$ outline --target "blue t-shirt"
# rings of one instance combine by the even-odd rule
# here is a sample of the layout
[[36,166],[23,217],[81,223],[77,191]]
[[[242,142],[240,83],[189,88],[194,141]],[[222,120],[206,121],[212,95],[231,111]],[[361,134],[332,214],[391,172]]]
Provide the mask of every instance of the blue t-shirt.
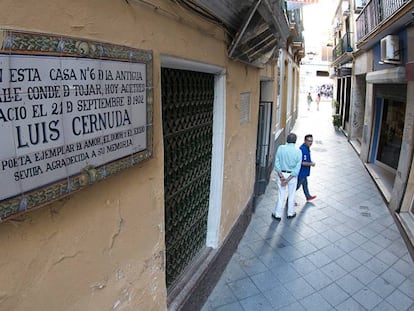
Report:
[[[310,149],[309,147],[304,144],[303,143],[300,147],[300,149],[302,152],[302,162],[312,162],[311,158]],[[302,165],[299,172],[298,177],[299,179],[310,175],[310,166],[304,166]]]

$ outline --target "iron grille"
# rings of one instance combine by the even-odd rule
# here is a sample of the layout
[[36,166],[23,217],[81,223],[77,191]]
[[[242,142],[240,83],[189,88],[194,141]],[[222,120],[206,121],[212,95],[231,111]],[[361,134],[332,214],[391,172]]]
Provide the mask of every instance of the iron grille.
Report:
[[207,219],[210,191],[213,113],[214,89],[214,76],[210,74],[176,69],[162,68],[162,99],[164,150],[165,228],[166,254],[166,274],[167,288],[172,284],[205,245],[207,229]]

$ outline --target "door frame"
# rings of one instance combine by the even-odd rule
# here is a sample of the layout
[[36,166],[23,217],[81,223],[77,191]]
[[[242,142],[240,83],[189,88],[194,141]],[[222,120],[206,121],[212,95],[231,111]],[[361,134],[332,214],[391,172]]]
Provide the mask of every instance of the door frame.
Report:
[[[226,72],[224,68],[219,66],[199,62],[167,55],[160,55],[160,67],[195,71],[213,74],[215,75],[214,89],[213,132],[211,171],[211,175],[207,229],[206,246],[215,249],[219,247],[222,242],[220,239],[220,230],[223,186],[224,166],[225,138],[226,114]],[[161,92],[161,86],[158,91]]]
[[383,110],[383,98],[379,97],[375,97],[375,107],[374,114],[373,133],[373,137],[372,141],[370,157],[370,161],[369,162],[373,164],[376,164],[376,159],[378,148],[379,138],[381,127],[382,116]]

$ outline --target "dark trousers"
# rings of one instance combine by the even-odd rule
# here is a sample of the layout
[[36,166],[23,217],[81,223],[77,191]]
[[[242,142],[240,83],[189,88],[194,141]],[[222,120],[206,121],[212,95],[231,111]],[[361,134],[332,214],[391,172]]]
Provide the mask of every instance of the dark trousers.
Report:
[[307,176],[303,177],[298,179],[296,190],[297,190],[302,186],[304,194],[305,194],[306,199],[309,199],[311,196],[309,192],[308,185]]

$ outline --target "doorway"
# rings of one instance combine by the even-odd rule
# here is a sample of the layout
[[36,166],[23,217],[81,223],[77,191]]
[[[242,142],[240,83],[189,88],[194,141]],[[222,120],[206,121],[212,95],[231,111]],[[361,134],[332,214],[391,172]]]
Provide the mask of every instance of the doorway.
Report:
[[[405,99],[394,96],[388,90],[386,93],[379,91],[376,96],[375,105],[375,111],[374,134],[370,159],[370,162],[380,166],[389,171],[395,173],[398,167],[402,141],[404,125],[406,105]],[[401,90],[401,94],[405,94],[405,91]]]
[[257,136],[256,157],[256,167],[255,190],[255,195],[257,196],[265,193],[266,187],[269,181],[272,170],[272,157],[271,152],[272,148],[272,119],[273,103],[271,100],[273,81],[261,81],[261,89],[259,107]]
[[206,245],[207,227],[209,204],[211,172],[213,122],[214,92],[214,75],[195,71],[166,68],[161,68],[162,98],[163,135],[164,143],[164,187],[165,221],[166,265],[166,277],[167,287],[173,284],[185,269]]
[[[210,248],[217,248],[220,244],[220,232],[223,185],[226,114],[226,76],[224,68],[212,65],[166,55],[161,55],[161,102],[164,148],[164,175],[169,174],[169,179],[164,186],[165,214],[166,260],[166,280],[168,293],[174,296],[181,287],[191,276],[186,274],[193,263]],[[201,121],[212,117],[212,121],[206,121],[205,128],[212,127],[211,137],[207,139],[210,134],[196,139],[195,143],[211,144],[209,169],[210,181],[209,187],[204,181],[202,188],[203,202],[208,205],[195,207],[199,212],[190,213],[191,200],[181,201],[180,207],[185,209],[175,210],[178,197],[183,196],[186,191],[173,191],[175,179],[188,174],[191,170],[179,172],[176,176],[173,169],[168,168],[178,164],[183,168],[189,163],[179,155],[189,154],[193,174],[197,158],[190,151],[195,149],[191,145],[191,136],[201,131],[196,129],[198,124],[200,129],[204,127]],[[195,226],[186,228],[187,223],[197,223],[201,226],[197,236],[187,237],[184,232],[190,235]],[[190,105],[205,106],[203,111],[198,111],[193,115],[189,113]],[[204,215],[198,220],[191,216],[196,213]],[[194,80],[198,81],[199,85],[189,89]],[[180,142],[180,151],[174,149],[174,144]],[[182,137],[174,140],[175,135],[182,133]],[[195,184],[190,182],[189,187],[194,188]],[[196,154],[202,154],[201,150],[196,150]],[[201,198],[193,196],[192,201]],[[203,209],[208,209],[207,214],[203,213]],[[176,182],[183,184],[182,179]],[[179,236],[185,237],[180,241]],[[204,154],[208,158],[208,152]]]

